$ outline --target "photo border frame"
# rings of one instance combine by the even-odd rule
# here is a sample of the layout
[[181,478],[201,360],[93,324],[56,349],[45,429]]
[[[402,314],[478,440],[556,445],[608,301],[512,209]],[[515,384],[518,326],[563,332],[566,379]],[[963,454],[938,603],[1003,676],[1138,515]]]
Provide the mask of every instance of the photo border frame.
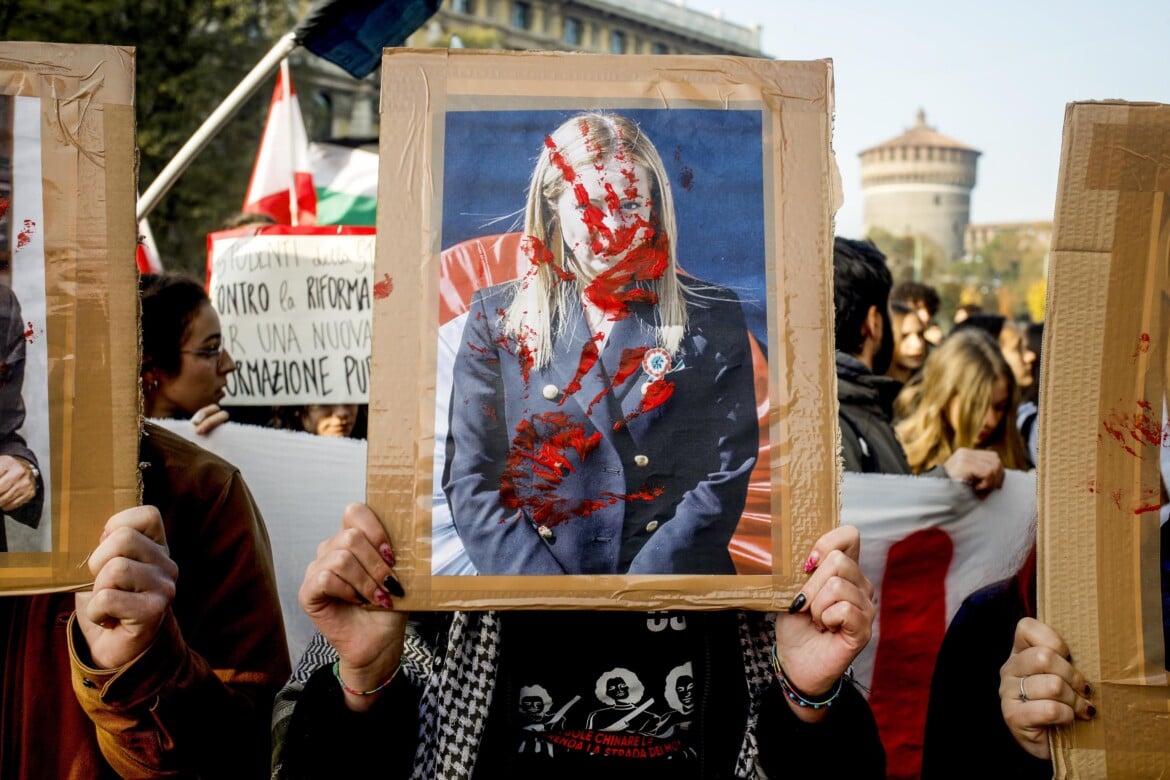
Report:
[[[407,595],[395,602],[402,609],[571,608],[639,609],[743,607],[770,611],[788,605],[804,581],[802,565],[816,538],[837,524],[839,504],[831,270],[832,220],[840,187],[830,145],[832,117],[832,69],[830,61],[793,62],[688,56],[626,56],[389,49],[383,58],[378,234],[375,277],[392,279],[395,293],[375,303],[367,500],[386,526],[395,544],[396,570]],[[508,106],[587,109],[724,107],[743,102],[756,104],[767,114],[765,211],[768,297],[771,488],[773,563],[767,575],[609,575],[431,576],[430,531],[440,244],[442,232],[444,118],[447,110]]]
[[31,326],[47,340],[50,444],[49,463],[39,465],[51,474],[51,551],[0,553],[0,593],[7,595],[83,588],[93,580],[85,563],[110,515],[139,503],[138,422],[141,407],[138,368],[139,351],[135,213],[136,173],[133,49],[110,46],[0,42],[0,94],[40,99],[46,321]]

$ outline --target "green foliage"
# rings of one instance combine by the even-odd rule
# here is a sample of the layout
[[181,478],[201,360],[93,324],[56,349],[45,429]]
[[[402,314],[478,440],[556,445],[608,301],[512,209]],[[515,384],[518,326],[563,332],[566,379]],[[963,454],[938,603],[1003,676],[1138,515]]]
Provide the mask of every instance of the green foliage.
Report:
[[[0,0],[0,37],[6,39],[133,46],[136,50],[137,138],[140,158],[139,189],[145,190],[170,159],[256,63],[294,23],[283,0]],[[266,116],[272,88],[261,88],[198,157],[150,215],[150,221],[165,267],[185,269],[202,278],[206,255],[206,233],[217,228],[225,218],[240,210]]]
[[976,303],[986,311],[1022,318],[1038,316],[1033,299],[1039,294],[1033,290],[1045,279],[1048,248],[1046,235],[1025,226],[1018,229],[1004,229],[971,256],[954,259],[945,258],[943,250],[927,238],[899,237],[877,228],[867,237],[886,254],[895,283],[907,280],[921,281],[934,287],[939,294],[941,303],[938,320],[948,322],[958,305]]

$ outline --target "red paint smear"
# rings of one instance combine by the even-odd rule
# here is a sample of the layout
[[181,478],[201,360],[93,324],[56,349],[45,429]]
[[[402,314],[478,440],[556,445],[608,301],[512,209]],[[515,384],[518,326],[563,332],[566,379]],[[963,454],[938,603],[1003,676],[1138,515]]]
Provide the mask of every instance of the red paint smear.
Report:
[[34,340],[34,328],[33,324],[30,320],[27,324],[27,328],[22,334],[28,343],[32,344]]
[[1139,337],[1138,346],[1132,356],[1134,358],[1138,357],[1141,354],[1147,353],[1150,347],[1151,339],[1149,333],[1143,332]]
[[544,144],[549,151],[548,152],[550,163],[560,170],[565,181],[570,184],[574,182],[576,178],[576,173],[572,166],[565,161],[563,156],[558,150],[556,145],[551,136],[546,136]]
[[587,408],[587,414],[591,414],[593,407],[613,389],[624,383],[640,366],[645,353],[650,348],[642,345],[641,347],[629,348],[624,349],[620,358],[618,369],[615,373],[610,386],[598,394],[589,404]]
[[1117,509],[1120,510],[1121,508],[1122,492],[1119,488],[1111,493],[1111,498]]
[[681,162],[682,152],[682,146],[676,146],[673,151],[673,158],[675,162]]
[[518,424],[500,483],[500,502],[506,508],[523,511],[527,516],[539,523],[550,526],[565,522],[575,516],[587,515],[599,508],[596,501],[581,501],[574,505],[556,495],[559,485],[574,469],[567,455],[575,451],[581,462],[585,461],[603,440],[599,432],[586,436],[583,423],[575,422],[561,411],[534,415],[530,420],[523,420]]
[[10,207],[11,202],[8,198],[0,197],[0,219],[3,219],[6,215]]
[[664,493],[663,487],[644,487],[630,494],[620,494],[604,491],[595,496],[572,501],[559,496],[557,492],[564,479],[575,470],[570,454],[576,452],[579,462],[584,462],[602,441],[599,431],[587,436],[583,425],[561,412],[549,412],[535,415],[517,425],[516,432],[500,482],[500,502],[508,509],[521,511],[531,520],[547,527],[555,526],[579,517],[587,517],[605,508],[623,501],[651,501]]
[[566,282],[575,280],[576,276],[558,265],[555,261],[554,255],[539,238],[529,235],[524,235],[521,240],[520,247],[522,252],[528,259],[534,269],[541,266],[548,266],[561,280]]
[[584,345],[575,375],[566,388],[557,405],[563,405],[566,399],[581,389],[581,380],[595,365],[599,356],[599,349],[596,341],[592,340]]
[[1158,512],[1161,508],[1161,504],[1153,504],[1134,508],[1133,513],[1136,515],[1152,512]]
[[36,223],[32,220],[23,220],[24,230],[19,233],[17,237],[17,249],[20,249],[27,245],[31,240],[32,235],[36,233]]
[[484,403],[481,408],[482,411],[485,417],[494,421],[498,419],[498,413],[494,404],[490,403]]
[[1136,401],[1137,411],[1131,414],[1115,411],[1110,413],[1109,417],[1101,422],[1104,430],[1123,447],[1126,452],[1136,457],[1141,457],[1134,447],[1161,447],[1170,442],[1170,430],[1165,429],[1159,416],[1154,416],[1150,403],[1145,401]]
[[661,406],[672,397],[675,387],[673,382],[662,380],[647,383],[641,403],[637,409],[629,414],[621,421],[614,424],[615,431],[626,425],[634,418]]
[[514,351],[512,339],[502,333],[495,341],[496,346],[509,354],[514,354],[519,363],[523,382],[527,385],[530,379],[530,373],[535,364],[535,357],[527,339],[523,335],[517,340]]
[[[668,241],[665,235],[651,231],[645,242],[631,248],[622,260],[594,279],[585,289],[585,294],[591,303],[604,312],[609,320],[618,321],[630,315],[630,306],[635,304],[654,305],[659,301],[657,295],[652,291],[635,285],[639,282],[653,281],[662,277],[669,263]],[[640,229],[647,226],[643,220],[637,220],[638,224],[619,230],[618,243],[628,246]]]
[[383,280],[375,283],[373,293],[375,299],[385,299],[393,292],[394,288],[393,281],[389,274],[383,274]]
[[638,501],[651,501],[662,495],[665,491],[664,487],[658,486],[650,488],[644,487],[635,493],[625,494],[617,494],[604,491],[600,494],[616,501],[623,501],[627,502]]
[[681,171],[680,176],[680,183],[683,188],[689,192],[693,190],[694,182],[694,173],[692,169],[684,166]]

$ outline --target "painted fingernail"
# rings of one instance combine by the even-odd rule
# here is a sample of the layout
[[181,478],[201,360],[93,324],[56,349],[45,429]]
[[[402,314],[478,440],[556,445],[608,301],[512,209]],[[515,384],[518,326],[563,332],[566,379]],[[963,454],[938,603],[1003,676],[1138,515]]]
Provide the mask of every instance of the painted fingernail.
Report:
[[387,544],[382,544],[379,548],[379,552],[384,561],[391,567],[395,566],[396,560],[392,548]]
[[788,609],[788,614],[794,614],[800,611],[805,605],[807,601],[806,595],[801,591],[794,599]]
[[393,603],[387,593],[380,588],[376,588],[374,594],[374,601],[380,606],[389,609],[393,608]]
[[393,575],[387,575],[383,581],[383,586],[387,592],[396,597],[403,597],[405,594],[403,587]]
[[1096,709],[1093,705],[1089,705],[1087,709],[1087,713],[1090,719],[1091,718],[1095,717],[1096,713]]
[[1086,684],[1083,689],[1083,693],[1086,698],[1091,697],[1092,693],[1092,689],[1090,685]]
[[804,563],[803,570],[806,573],[810,573],[816,569],[820,562],[820,557],[818,552],[814,551],[808,557]]

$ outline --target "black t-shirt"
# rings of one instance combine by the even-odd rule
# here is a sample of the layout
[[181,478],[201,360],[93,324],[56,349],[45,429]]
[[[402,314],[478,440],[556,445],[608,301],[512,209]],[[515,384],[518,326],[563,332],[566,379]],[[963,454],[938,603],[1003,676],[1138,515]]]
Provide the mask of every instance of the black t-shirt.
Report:
[[603,774],[608,779],[668,775],[683,778],[697,774],[698,764],[691,726],[702,681],[695,678],[697,638],[686,613],[519,612],[502,616],[501,638],[508,646],[492,711],[499,714],[499,728],[490,729],[491,753],[510,767],[509,777],[543,774],[555,769],[558,778]]

